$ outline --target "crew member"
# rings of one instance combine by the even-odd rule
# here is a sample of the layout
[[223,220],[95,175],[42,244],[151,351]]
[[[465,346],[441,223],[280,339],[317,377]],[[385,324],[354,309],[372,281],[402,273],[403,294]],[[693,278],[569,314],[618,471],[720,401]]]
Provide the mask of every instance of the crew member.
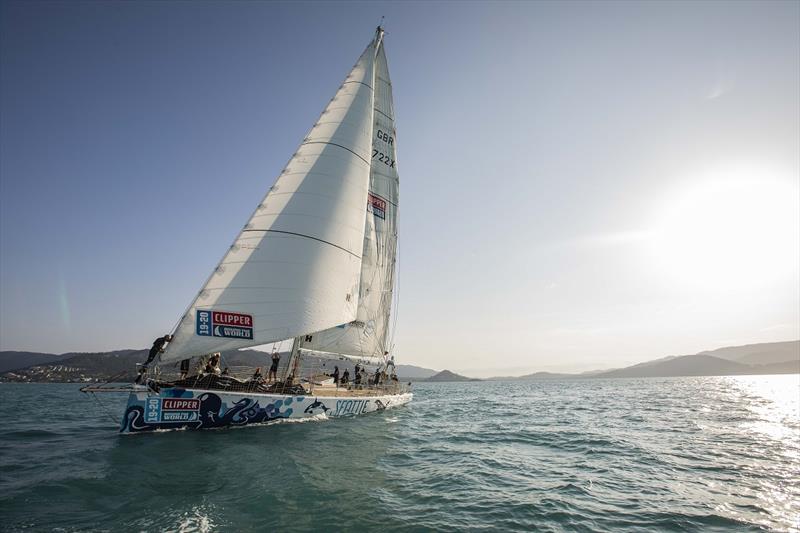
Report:
[[205,366],[204,373],[208,375],[220,375],[220,367],[219,367],[221,355],[219,352],[213,354]]
[[277,373],[280,360],[280,355],[277,351],[272,354],[272,363],[269,370],[267,383],[270,383],[274,381],[277,382]]
[[167,344],[172,340],[172,336],[168,334],[158,338],[154,341],[152,346],[149,352],[148,357],[144,365],[145,369],[155,358],[159,353],[163,353]]

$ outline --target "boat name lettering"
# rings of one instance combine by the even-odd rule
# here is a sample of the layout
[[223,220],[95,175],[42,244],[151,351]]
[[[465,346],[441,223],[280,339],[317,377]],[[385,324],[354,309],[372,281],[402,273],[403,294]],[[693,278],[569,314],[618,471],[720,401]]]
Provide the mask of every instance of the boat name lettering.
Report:
[[368,405],[369,400],[337,400],[334,416],[351,415],[356,415],[365,413]]
[[213,314],[213,320],[214,324],[238,326],[248,327],[252,327],[252,317],[249,315],[234,313],[218,312],[216,310]]
[[200,399],[163,399],[162,404],[162,410],[192,410],[197,411],[200,407]]

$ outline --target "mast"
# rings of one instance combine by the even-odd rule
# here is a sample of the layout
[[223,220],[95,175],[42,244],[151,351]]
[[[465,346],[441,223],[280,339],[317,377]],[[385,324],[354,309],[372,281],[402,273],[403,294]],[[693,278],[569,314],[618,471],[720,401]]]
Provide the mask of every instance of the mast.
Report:
[[299,349],[301,345],[301,337],[296,337],[293,341],[292,347],[286,369],[283,376],[283,382],[285,383],[288,377],[292,376],[296,382],[298,377],[297,374],[300,360],[299,353]]

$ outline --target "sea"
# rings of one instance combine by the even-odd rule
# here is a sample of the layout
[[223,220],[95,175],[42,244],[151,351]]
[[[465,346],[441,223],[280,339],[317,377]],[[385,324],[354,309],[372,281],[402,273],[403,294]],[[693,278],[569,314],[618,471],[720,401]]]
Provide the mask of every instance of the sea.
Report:
[[230,429],[125,435],[117,434],[126,396],[105,395],[100,405],[72,384],[0,384],[0,530],[11,531],[543,531],[800,531],[800,375],[414,384],[414,401],[404,407],[348,419],[323,419]]

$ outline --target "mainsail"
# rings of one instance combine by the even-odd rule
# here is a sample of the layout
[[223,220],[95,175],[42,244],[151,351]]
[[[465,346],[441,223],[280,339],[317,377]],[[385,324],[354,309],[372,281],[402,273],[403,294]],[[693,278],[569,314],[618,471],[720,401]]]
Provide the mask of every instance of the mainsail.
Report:
[[[386,174],[387,184],[371,185],[376,179],[370,167],[376,165],[374,139],[377,128],[393,137],[391,121],[375,126],[374,116],[384,112],[391,118],[391,94],[379,109],[374,89],[377,81],[388,87],[388,76],[383,65],[376,74],[376,64],[385,65],[379,30],[307,136],[239,234],[181,319],[160,361],[166,363],[212,352],[270,343],[319,331],[358,320],[360,310],[359,301],[364,294],[363,269],[366,233],[370,239],[384,239],[375,228],[367,226],[366,205],[376,206],[371,190],[386,200],[384,219],[393,218],[386,230],[392,234],[380,246],[391,246],[393,263],[395,236],[394,219],[396,196],[396,175]],[[376,275],[382,279],[392,275],[384,270],[389,267],[370,256],[368,260],[381,265],[382,271]],[[394,152],[383,146],[384,159],[390,157],[393,169]]]
[[355,320],[315,334],[301,342],[303,349],[322,356],[327,353],[349,356],[359,360],[376,361],[389,349],[388,339],[397,247],[397,213],[399,201],[399,179],[396,160],[397,145],[391,84],[383,42],[379,41],[376,55],[373,127],[370,177],[359,291],[359,304]]

